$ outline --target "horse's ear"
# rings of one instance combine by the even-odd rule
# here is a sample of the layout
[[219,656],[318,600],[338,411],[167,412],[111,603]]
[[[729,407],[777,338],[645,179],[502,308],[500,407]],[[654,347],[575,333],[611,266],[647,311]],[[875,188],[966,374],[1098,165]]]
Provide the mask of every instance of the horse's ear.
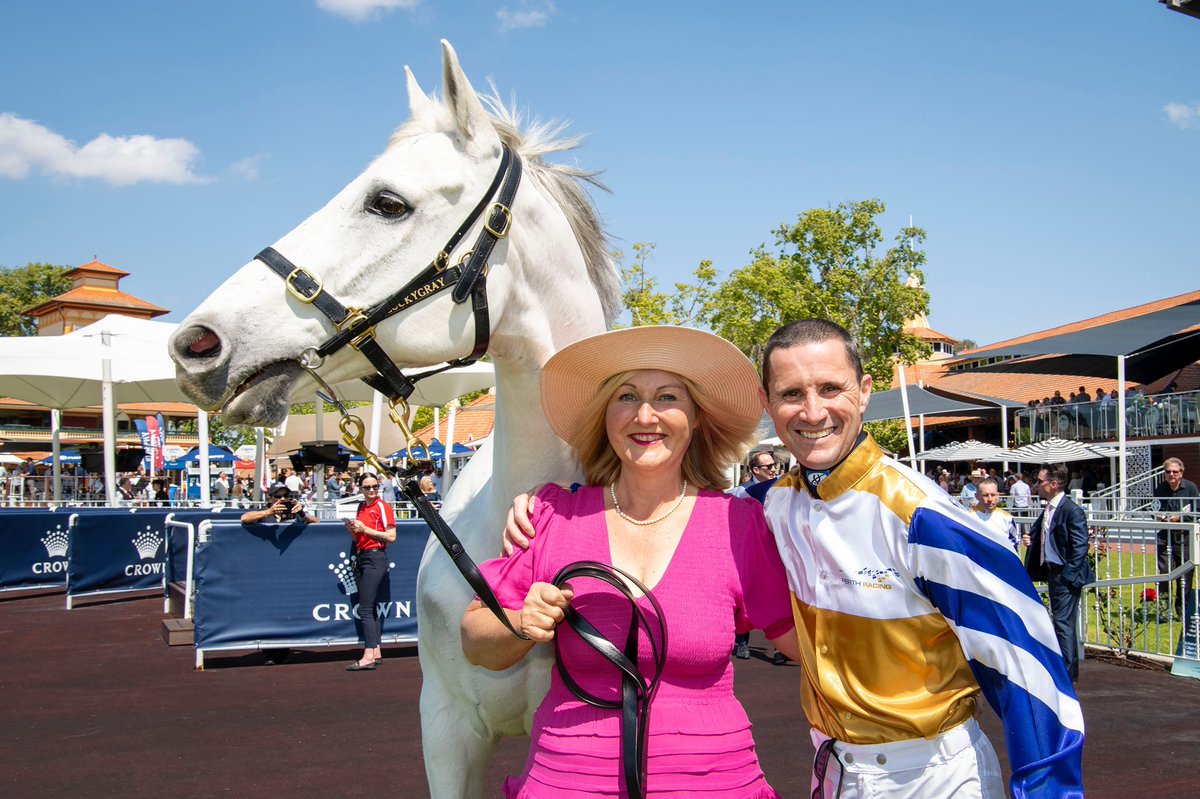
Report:
[[481,147],[490,149],[499,146],[499,138],[496,134],[490,119],[476,93],[466,77],[460,65],[455,51],[449,42],[443,39],[441,42],[443,50],[443,89],[446,102],[451,111],[458,129],[466,142],[471,142]]
[[422,90],[410,68],[406,64],[405,68],[410,118],[415,119],[424,118],[436,104]]

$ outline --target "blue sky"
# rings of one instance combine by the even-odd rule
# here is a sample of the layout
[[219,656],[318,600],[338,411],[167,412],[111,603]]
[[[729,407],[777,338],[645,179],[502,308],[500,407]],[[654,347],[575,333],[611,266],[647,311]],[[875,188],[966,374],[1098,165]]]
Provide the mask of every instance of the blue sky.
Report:
[[375,156],[407,112],[402,65],[410,64],[427,92],[440,87],[440,37],[451,40],[476,88],[494,84],[537,118],[571,120],[571,131],[591,134],[575,160],[603,173],[612,193],[595,196],[617,249],[655,241],[651,270],[665,282],[685,278],[702,259],[712,259],[723,275],[748,262],[748,252],[805,209],[876,196],[888,204],[883,224],[888,240],[910,216],[926,230],[933,327],[985,343],[1199,288],[1200,126],[1200,23],[1150,0],[979,3],[923,2],[592,3],[537,0],[271,0],[188,3],[144,1],[5,3],[0,9],[6,63],[0,75],[0,266],[19,266],[34,260],[78,266],[94,257],[132,273],[122,287],[167,308],[176,322],[231,272],[319,208]]

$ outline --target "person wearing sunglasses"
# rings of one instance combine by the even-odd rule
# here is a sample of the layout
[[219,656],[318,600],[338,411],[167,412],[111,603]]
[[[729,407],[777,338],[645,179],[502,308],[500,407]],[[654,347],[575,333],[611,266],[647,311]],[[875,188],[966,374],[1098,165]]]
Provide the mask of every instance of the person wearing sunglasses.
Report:
[[[765,499],[765,492],[774,481],[779,467],[773,452],[769,450],[761,450],[750,454],[749,465],[751,477],[749,481],[729,490],[732,496],[753,498],[761,504]],[[736,635],[734,640],[733,655],[741,660],[750,658],[749,639],[749,632]],[[784,653],[777,650],[772,654],[772,664],[783,665],[791,661]]]
[[379,589],[388,572],[386,545],[396,541],[396,528],[395,513],[391,505],[383,501],[380,495],[381,482],[374,473],[364,472],[358,477],[357,484],[363,495],[354,519],[345,519],[346,529],[353,538],[356,557],[359,615],[363,626],[364,650],[362,657],[346,667],[347,671],[373,671],[382,659],[381,646],[381,624],[378,618],[376,601]]
[[315,523],[318,519],[308,512],[285,484],[277,482],[272,485],[268,493],[268,504],[265,508],[248,511],[240,516],[241,523],[249,525],[270,522],[279,523],[297,521],[303,524]]
[[[1196,518],[1194,514],[1200,506],[1200,493],[1195,483],[1184,478],[1184,464],[1179,458],[1170,457],[1163,461],[1164,480],[1156,485],[1153,491],[1157,520],[1165,522],[1183,522],[1192,521]],[[1167,574],[1188,560],[1188,533],[1184,530],[1170,530],[1164,529],[1157,532],[1156,561],[1159,574]],[[1185,596],[1192,591],[1194,576],[1192,572],[1188,572],[1185,577],[1175,580],[1175,591],[1172,598],[1174,612],[1177,618],[1182,618]],[[1159,583],[1160,596],[1165,598],[1171,586],[1170,580]]]

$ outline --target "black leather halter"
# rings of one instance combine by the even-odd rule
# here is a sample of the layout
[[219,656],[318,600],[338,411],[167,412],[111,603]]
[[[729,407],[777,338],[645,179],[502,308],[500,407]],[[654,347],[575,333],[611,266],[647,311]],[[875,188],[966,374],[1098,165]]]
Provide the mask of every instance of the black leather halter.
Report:
[[[388,397],[393,404],[410,397],[418,381],[448,369],[474,363],[486,353],[491,338],[486,283],[488,260],[496,244],[508,234],[512,221],[512,204],[521,180],[522,164],[520,157],[504,145],[499,167],[487,192],[426,268],[398,290],[370,308],[364,309],[346,306],[324,290],[322,280],[315,274],[295,264],[270,246],[254,256],[284,280],[290,294],[302,303],[311,304],[334,324],[338,332],[318,347],[304,353],[302,365],[314,371],[326,357],[349,345],[364,355],[375,369],[375,373],[363,378],[364,382]],[[410,378],[401,371],[376,340],[375,327],[384,319],[448,289],[453,289],[451,296],[456,305],[471,299],[475,326],[474,346],[470,354]],[[452,266],[449,261],[459,243],[482,216],[485,221],[474,245]]]

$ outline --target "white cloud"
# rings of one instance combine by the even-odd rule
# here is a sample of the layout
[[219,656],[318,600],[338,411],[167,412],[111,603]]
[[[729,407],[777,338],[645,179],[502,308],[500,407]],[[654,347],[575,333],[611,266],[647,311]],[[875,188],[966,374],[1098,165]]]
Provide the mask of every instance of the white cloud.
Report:
[[102,133],[82,147],[36,122],[5,113],[0,115],[0,177],[23,179],[35,170],[52,176],[100,180],[122,186],[143,182],[184,184],[208,182],[192,172],[192,164],[200,155],[198,148],[186,139],[160,139],[147,135],[115,137]]
[[1163,107],[1170,122],[1180,128],[1187,129],[1200,126],[1200,102],[1189,105],[1181,103],[1172,102]]
[[317,0],[318,7],[356,22],[360,22],[398,8],[415,8],[422,0]]
[[552,0],[543,0],[539,2],[533,2],[529,0],[520,0],[518,7],[514,9],[504,6],[495,13],[500,25],[500,30],[505,32],[515,30],[545,26],[556,12],[556,8]]
[[260,158],[256,156],[243,159],[235,163],[229,167],[228,171],[230,175],[249,181],[258,179],[258,170]]

